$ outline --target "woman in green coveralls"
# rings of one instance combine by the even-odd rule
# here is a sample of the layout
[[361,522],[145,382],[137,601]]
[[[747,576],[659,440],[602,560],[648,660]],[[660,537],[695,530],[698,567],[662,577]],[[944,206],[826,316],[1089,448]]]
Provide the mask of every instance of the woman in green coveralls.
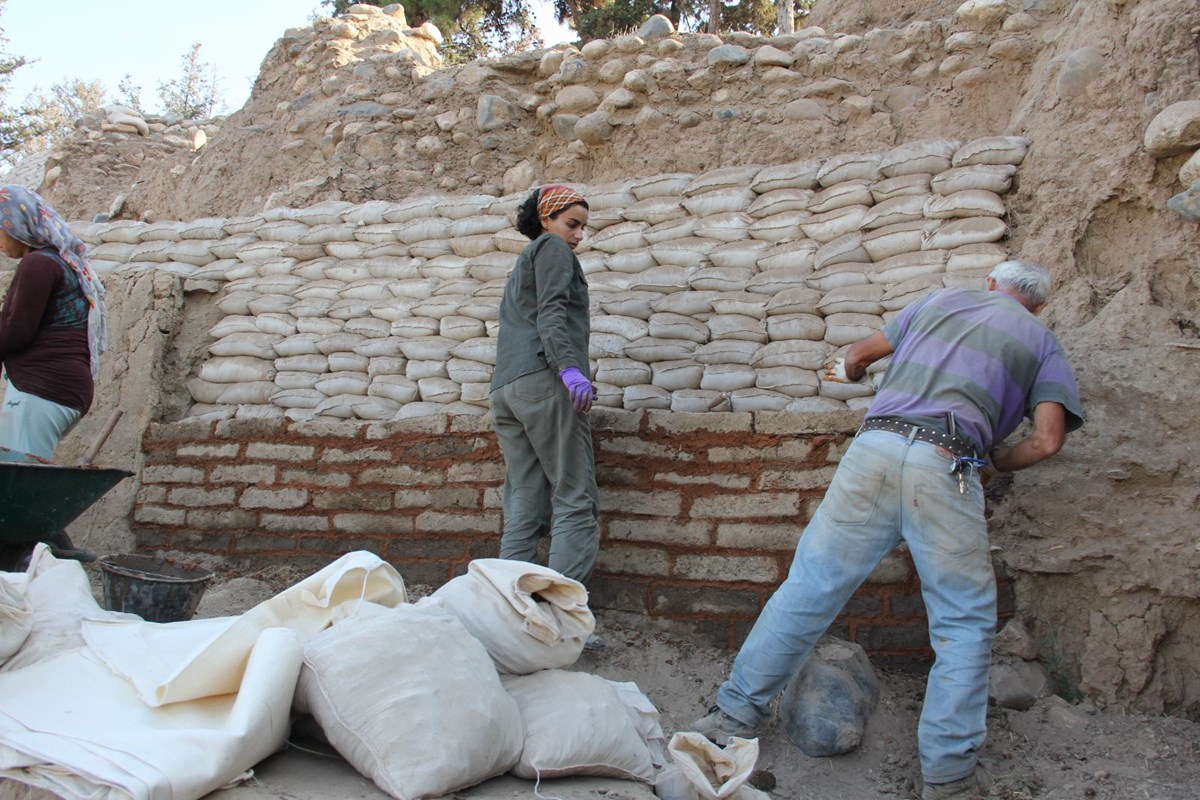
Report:
[[495,431],[505,459],[504,520],[500,558],[534,562],[540,537],[550,533],[549,568],[584,583],[593,571],[598,551],[598,502],[589,414],[595,395],[589,379],[588,341],[590,332],[588,287],[574,250],[582,240],[590,209],[582,195],[563,185],[547,185],[533,192],[518,210],[517,229],[532,240],[520,255],[508,278],[500,308],[496,366],[491,385],[490,401]]

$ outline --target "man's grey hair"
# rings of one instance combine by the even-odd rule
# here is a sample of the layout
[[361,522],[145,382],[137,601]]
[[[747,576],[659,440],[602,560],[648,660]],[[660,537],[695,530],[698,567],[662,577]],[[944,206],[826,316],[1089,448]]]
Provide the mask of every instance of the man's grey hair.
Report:
[[1012,290],[1023,297],[1031,304],[1035,306],[1045,303],[1049,295],[1051,280],[1049,273],[1043,268],[1031,262],[1017,259],[1003,261],[996,265],[989,275],[1000,287]]

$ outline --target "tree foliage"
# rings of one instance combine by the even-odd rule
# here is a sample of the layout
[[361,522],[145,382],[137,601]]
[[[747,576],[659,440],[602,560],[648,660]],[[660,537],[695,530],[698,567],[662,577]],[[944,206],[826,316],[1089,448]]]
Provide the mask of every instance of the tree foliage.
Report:
[[178,78],[158,84],[158,91],[163,110],[166,114],[176,114],[186,119],[198,119],[210,117],[215,113],[220,102],[219,82],[215,68],[200,59],[201,44],[196,42],[182,58],[182,71]]
[[[0,26],[0,161],[11,164],[20,158],[21,147],[30,136],[37,135],[41,128],[38,120],[30,117],[25,107],[11,108],[9,103],[10,81],[13,74],[28,63],[24,57],[8,55],[8,42]],[[4,12],[6,0],[0,0],[0,14]]]
[[[441,32],[445,40],[442,52],[444,58],[450,63],[460,63],[468,60],[531,49],[542,46],[542,42],[533,20],[532,5],[529,0],[412,0],[403,4],[407,24],[415,28],[426,22],[432,22]],[[336,16],[347,12],[355,0],[322,0],[322,4]],[[391,0],[366,0],[363,4],[384,7],[391,5]]]
[[30,130],[19,148],[23,153],[36,153],[49,150],[69,135],[74,128],[75,121],[84,116],[95,112],[106,104],[106,89],[100,81],[85,81],[80,78],[53,84],[47,93],[36,91],[25,100],[26,114],[36,121],[35,129]]
[[660,14],[669,18],[677,30],[696,32],[716,32],[743,31],[768,36],[787,31],[780,18],[781,13],[790,14],[794,27],[807,15],[815,0],[794,0],[790,3],[780,0],[741,0],[732,3],[721,0],[602,0],[589,8],[580,10],[571,16],[582,40],[587,41],[598,38],[607,38],[636,30],[650,16]]

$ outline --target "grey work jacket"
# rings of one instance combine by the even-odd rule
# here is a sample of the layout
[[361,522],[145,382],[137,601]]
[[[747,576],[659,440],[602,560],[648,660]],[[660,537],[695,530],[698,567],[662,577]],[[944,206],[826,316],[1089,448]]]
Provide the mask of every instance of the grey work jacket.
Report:
[[557,371],[574,366],[589,378],[588,343],[590,332],[588,287],[578,260],[565,240],[556,234],[544,233],[524,249],[508,277],[500,306],[496,364],[491,385],[493,391],[520,377],[549,367]]

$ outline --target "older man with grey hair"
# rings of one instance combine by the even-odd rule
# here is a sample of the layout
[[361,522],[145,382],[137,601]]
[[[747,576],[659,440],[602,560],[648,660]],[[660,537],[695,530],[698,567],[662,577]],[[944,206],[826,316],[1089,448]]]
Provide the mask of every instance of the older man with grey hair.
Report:
[[[996,624],[996,584],[989,551],[980,470],[1011,471],[1029,467],[1058,452],[1066,435],[1083,423],[1075,375],[1057,338],[1037,319],[1051,288],[1048,272],[1035,265],[1014,259],[995,266],[982,290],[941,289],[909,305],[880,331],[850,347],[843,359],[825,366],[826,380],[861,381],[869,364],[892,355],[884,379],[820,506],[800,538],[788,577],[771,597],[742,648],[709,713],[691,726],[722,745],[732,736],[753,736],[769,717],[769,705],[796,672],[842,607],[885,555],[902,541],[907,544],[920,578],[936,660],[930,672],[918,731],[925,800],[970,796],[983,782],[976,755],[985,738],[989,667]],[[1027,417],[1033,421],[1029,432],[1012,445],[999,444]]]

